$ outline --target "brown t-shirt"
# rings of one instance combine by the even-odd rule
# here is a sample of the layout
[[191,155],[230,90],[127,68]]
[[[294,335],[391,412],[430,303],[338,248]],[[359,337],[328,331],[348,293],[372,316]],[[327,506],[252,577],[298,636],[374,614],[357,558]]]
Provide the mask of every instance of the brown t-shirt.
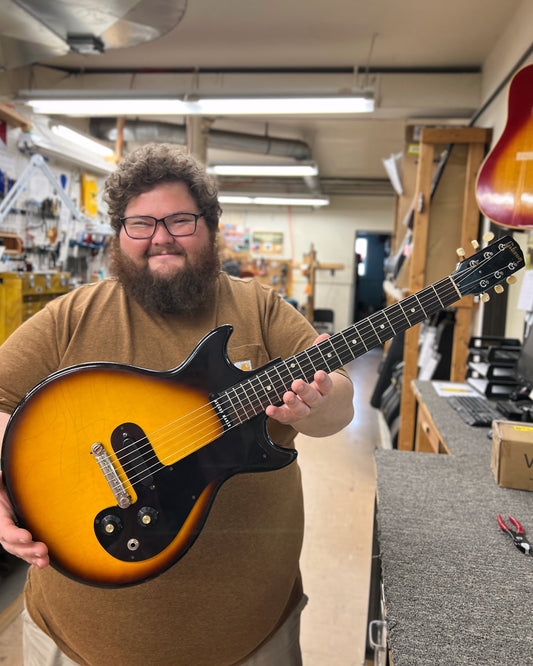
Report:
[[[278,471],[234,475],[220,488],[201,534],[190,549],[180,560],[155,579],[130,587],[100,588],[78,583],[50,566],[41,571],[30,569],[25,593],[28,612],[69,657],[83,665],[100,666],[115,664],[166,666],[222,666],[238,663],[257,648],[298,601],[301,591],[298,562],[303,534],[303,507],[299,467],[293,463]],[[286,358],[311,345],[317,334],[303,317],[272,290],[262,287],[256,280],[238,280],[221,273],[218,283],[215,309],[192,322],[176,316],[150,315],[126,295],[114,278],[78,288],[66,296],[58,298],[16,330],[0,349],[0,411],[11,412],[31,388],[55,371],[79,363],[108,361],[164,371],[182,364],[205,334],[223,323],[235,327],[227,347],[231,362],[255,369],[276,357]],[[269,421],[269,432],[276,444],[293,446],[294,429]]]

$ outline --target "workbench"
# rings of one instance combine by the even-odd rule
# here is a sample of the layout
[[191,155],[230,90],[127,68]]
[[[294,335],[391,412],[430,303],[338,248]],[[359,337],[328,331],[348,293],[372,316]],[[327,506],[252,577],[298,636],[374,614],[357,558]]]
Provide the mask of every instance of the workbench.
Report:
[[[533,492],[505,489],[497,485],[490,465],[491,443],[487,428],[467,426],[436,391],[431,381],[414,380],[413,387],[419,408],[424,407],[428,440],[437,444],[417,451],[376,450],[378,501],[377,523],[385,608],[391,660],[394,666],[479,665],[533,664],[533,557],[520,552],[498,526],[496,517],[499,512],[506,519],[510,514],[521,521],[533,544]],[[428,453],[433,448],[443,453]]]

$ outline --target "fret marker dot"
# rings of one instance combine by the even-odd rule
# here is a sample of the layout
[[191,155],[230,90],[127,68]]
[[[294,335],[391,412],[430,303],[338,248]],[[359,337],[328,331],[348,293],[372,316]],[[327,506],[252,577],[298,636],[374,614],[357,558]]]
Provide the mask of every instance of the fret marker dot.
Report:
[[411,308],[411,312],[415,313],[413,312],[415,312],[415,308]]
[[272,385],[267,385],[267,387],[266,387],[268,391],[270,391],[272,387],[270,386]]
[[380,327],[382,329],[384,329],[384,324],[381,324]]

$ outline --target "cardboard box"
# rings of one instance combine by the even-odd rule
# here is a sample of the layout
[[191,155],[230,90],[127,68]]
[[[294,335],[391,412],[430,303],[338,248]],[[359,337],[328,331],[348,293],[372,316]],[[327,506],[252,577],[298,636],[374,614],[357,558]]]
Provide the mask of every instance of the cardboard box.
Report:
[[491,464],[496,480],[501,487],[533,491],[533,424],[518,422],[495,420],[493,424],[493,442]]

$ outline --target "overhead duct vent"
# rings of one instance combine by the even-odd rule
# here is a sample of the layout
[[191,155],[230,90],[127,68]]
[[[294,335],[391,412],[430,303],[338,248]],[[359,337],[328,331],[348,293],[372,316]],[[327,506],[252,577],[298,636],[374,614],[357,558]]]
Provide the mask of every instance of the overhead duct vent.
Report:
[[90,34],[73,34],[69,33],[67,36],[67,41],[72,51],[85,55],[90,55],[104,53],[105,50],[103,41],[100,38]]
[[111,0],[104,2],[96,0],[0,0],[0,55],[5,69],[16,68],[72,52],[82,54],[102,53],[111,49],[131,47],[160,38],[178,25],[183,18],[187,7],[187,0]]

